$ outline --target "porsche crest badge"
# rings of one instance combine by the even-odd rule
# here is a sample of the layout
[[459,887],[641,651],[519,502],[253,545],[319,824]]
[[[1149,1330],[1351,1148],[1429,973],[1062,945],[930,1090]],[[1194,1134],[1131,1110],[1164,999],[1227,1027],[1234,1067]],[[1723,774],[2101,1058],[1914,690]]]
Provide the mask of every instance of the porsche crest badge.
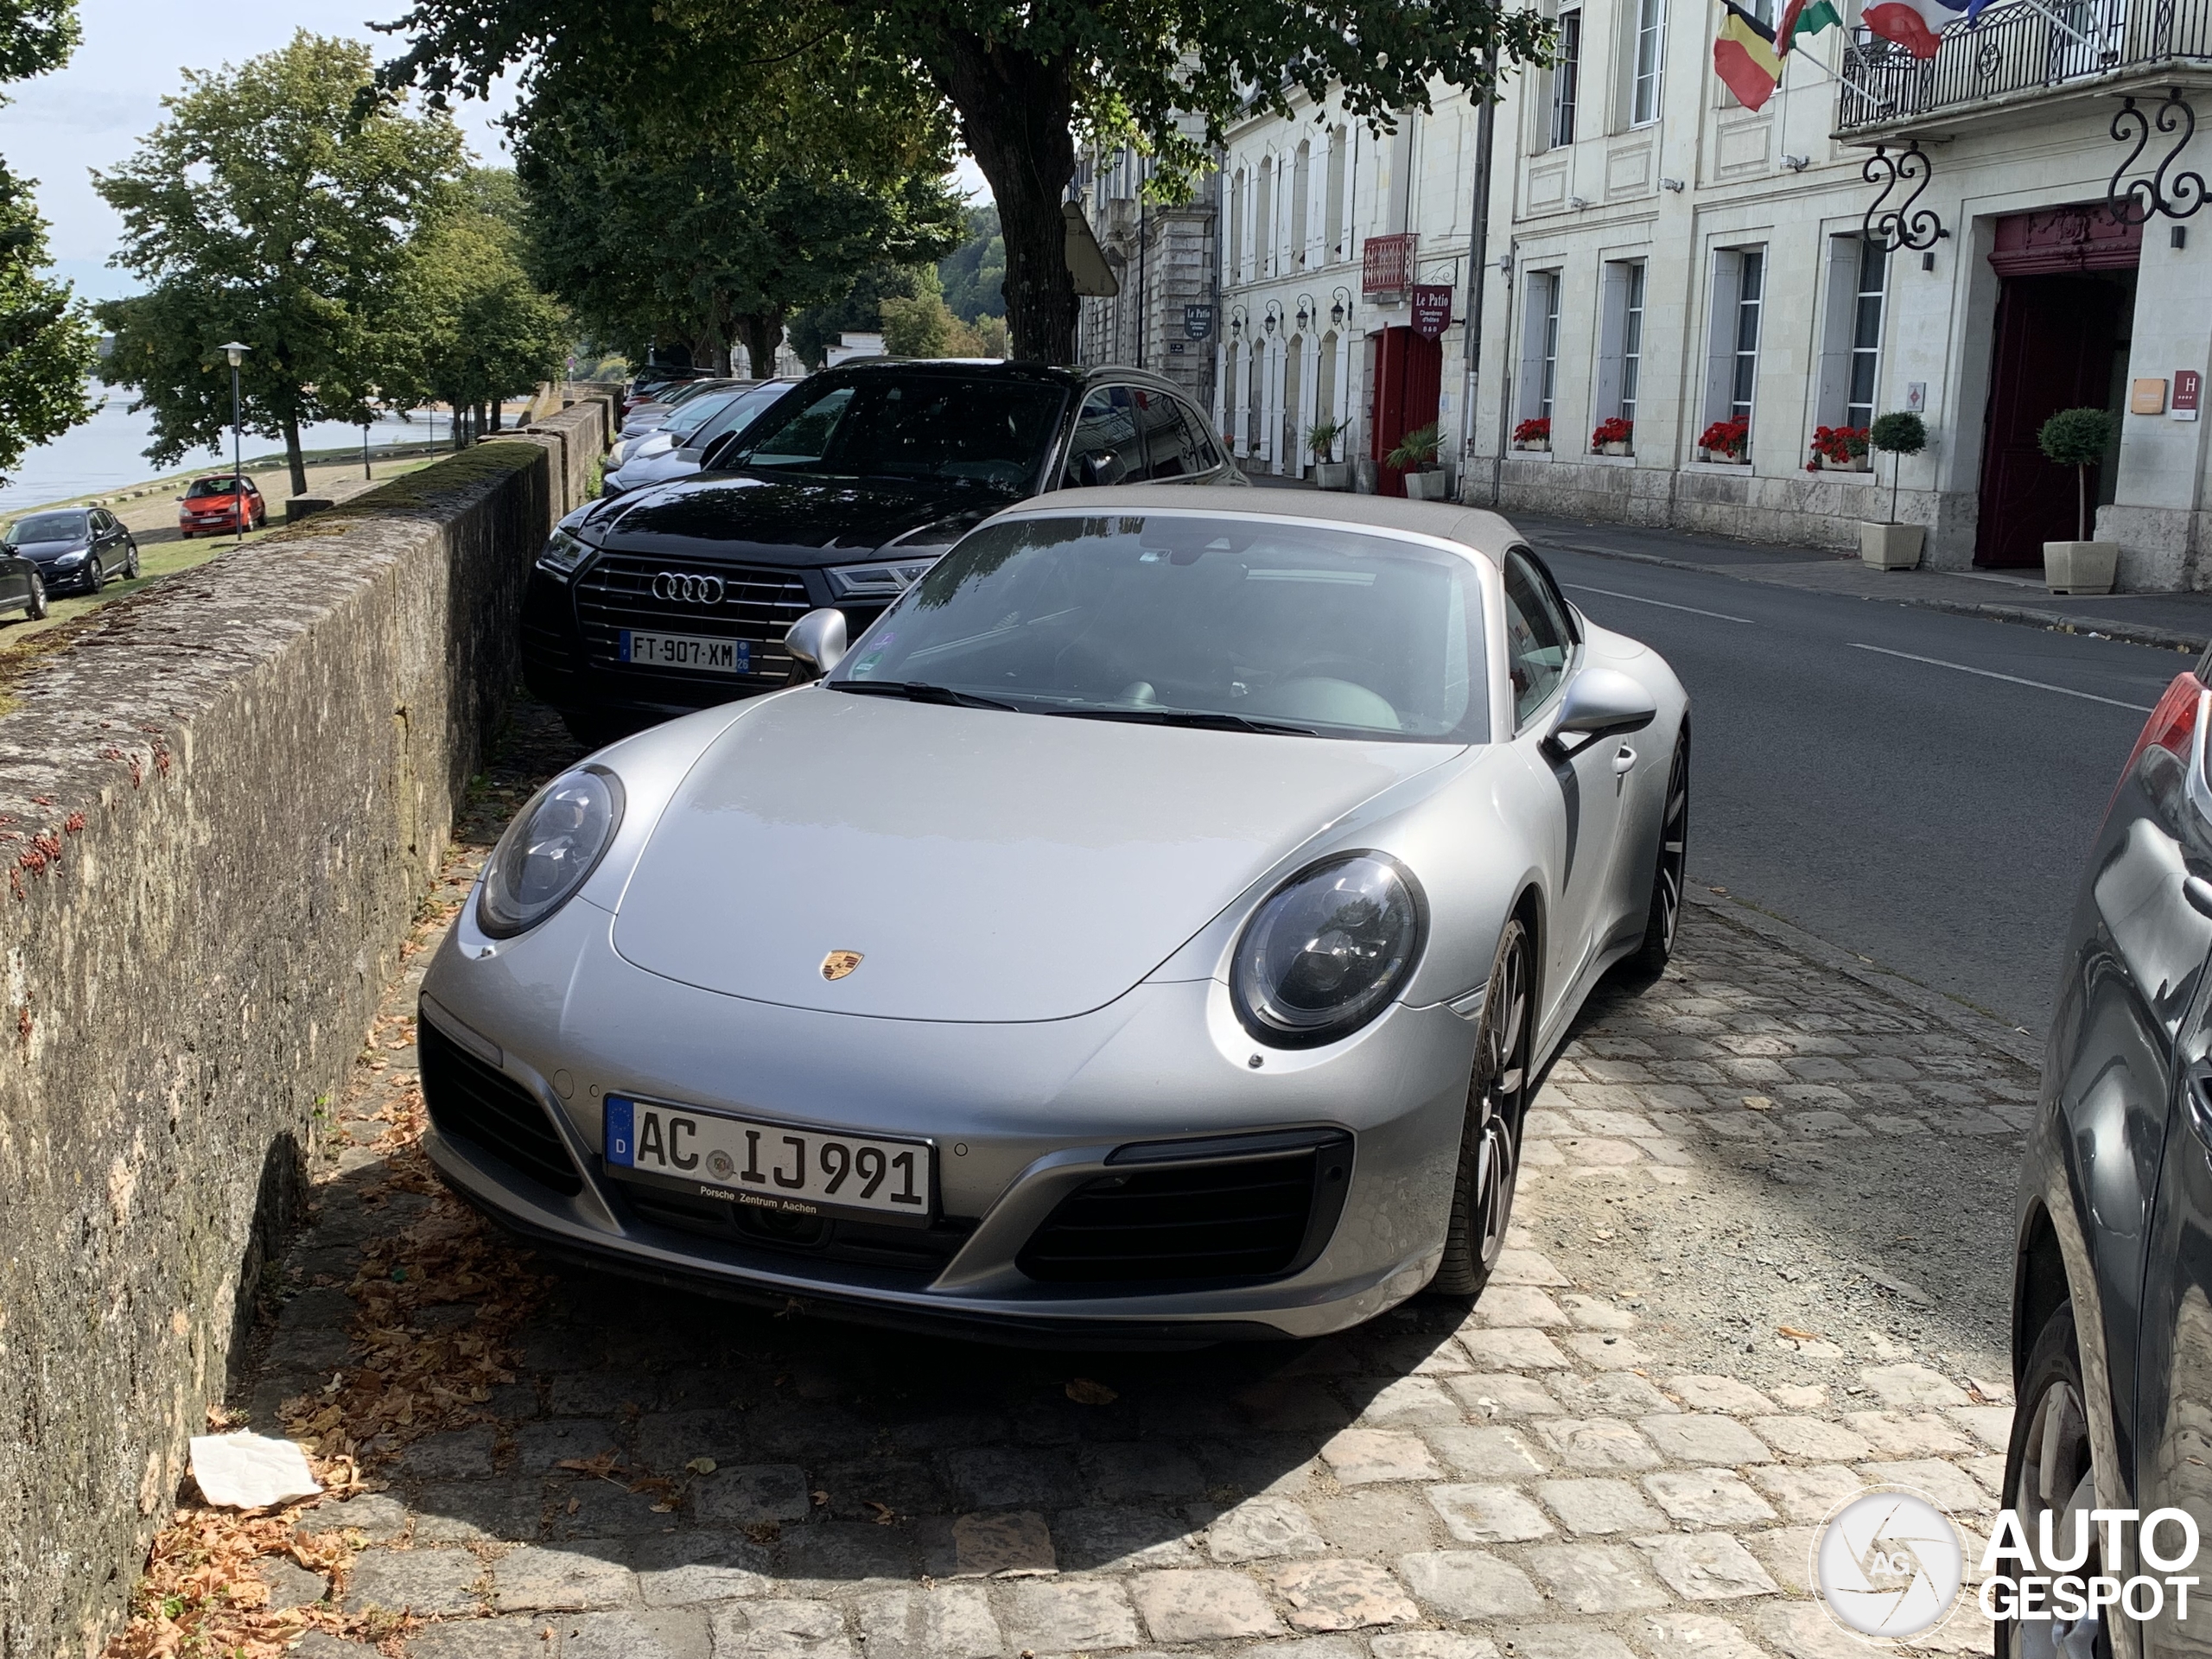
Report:
[[829,952],[820,963],[820,971],[825,980],[833,982],[849,976],[863,961],[862,953],[849,950],[839,950]]

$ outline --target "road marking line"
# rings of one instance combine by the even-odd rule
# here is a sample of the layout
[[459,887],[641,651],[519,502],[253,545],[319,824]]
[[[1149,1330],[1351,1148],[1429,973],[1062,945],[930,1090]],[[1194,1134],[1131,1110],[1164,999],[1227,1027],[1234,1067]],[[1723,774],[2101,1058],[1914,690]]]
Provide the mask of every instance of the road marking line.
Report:
[[1751,624],[1752,620],[1593,587],[1569,582],[1560,584],[1570,590],[1597,594],[1638,603],[1744,624]]
[[2153,712],[2152,706],[2137,704],[2053,684],[1866,644],[1853,642],[1851,647],[1888,656],[2083,699],[2144,713]]

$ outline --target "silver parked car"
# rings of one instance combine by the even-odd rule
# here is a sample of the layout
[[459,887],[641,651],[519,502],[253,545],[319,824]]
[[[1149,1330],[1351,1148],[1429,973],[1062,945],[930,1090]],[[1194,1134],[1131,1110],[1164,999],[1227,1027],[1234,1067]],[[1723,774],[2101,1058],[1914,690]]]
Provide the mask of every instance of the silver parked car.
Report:
[[1597,978],[1618,963],[1655,975],[1673,950],[1688,807],[1688,700],[1657,654],[1580,618],[1504,519],[1440,503],[1141,485],[1048,493],[987,519],[844,649],[842,613],[817,610],[791,626],[790,646],[822,680],[686,715],[607,748],[547,785],[514,820],[425,978],[420,1031],[431,1157],[460,1193],[542,1245],[639,1274],[869,1319],[1080,1343],[1316,1335],[1367,1319],[1423,1289],[1478,1292],[1503,1244],[1531,1084]]
[[754,385],[712,401],[705,414],[698,422],[678,424],[692,405],[677,412],[677,418],[640,438],[602,478],[601,496],[611,498],[651,485],[690,476],[703,469],[711,454],[718,454],[798,382],[791,379],[773,379]]

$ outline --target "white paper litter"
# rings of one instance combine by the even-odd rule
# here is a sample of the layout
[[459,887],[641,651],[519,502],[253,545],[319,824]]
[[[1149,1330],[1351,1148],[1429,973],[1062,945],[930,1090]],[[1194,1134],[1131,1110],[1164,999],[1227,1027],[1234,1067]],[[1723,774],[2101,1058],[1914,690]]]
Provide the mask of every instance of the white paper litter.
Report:
[[242,1433],[228,1435],[192,1437],[190,1443],[190,1471],[207,1501],[216,1505],[252,1510],[321,1491],[300,1448],[294,1442]]

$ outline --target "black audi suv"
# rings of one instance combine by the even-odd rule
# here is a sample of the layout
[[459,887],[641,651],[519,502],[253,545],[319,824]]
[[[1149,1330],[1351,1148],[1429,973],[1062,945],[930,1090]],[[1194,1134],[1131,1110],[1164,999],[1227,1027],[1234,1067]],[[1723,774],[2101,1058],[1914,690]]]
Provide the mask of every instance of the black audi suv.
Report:
[[559,710],[582,741],[596,743],[683,712],[786,685],[798,671],[783,639],[791,623],[813,608],[837,607],[854,637],[971,525],[1010,503],[1055,487],[1144,482],[1243,483],[1198,406],[1164,378],[1128,368],[1065,369],[1038,365],[868,359],[810,376],[705,459],[700,474],[590,504],[561,521],[531,575],[522,620],[526,682],[536,696]]
[[[2016,1409],[2004,1492],[2044,1574],[2200,1575],[2187,1601],[2166,1592],[2157,1614],[2136,1619],[2108,1607],[2074,1619],[2000,1621],[1997,1650],[2007,1659],[2132,1659],[2212,1652],[2212,1557],[2168,1566],[2187,1552],[2188,1529],[2168,1516],[2145,1547],[2133,1527],[2092,1524],[2092,1511],[2182,1510],[2201,1540],[2212,1541],[2212,784],[2205,770],[2212,706],[2212,654],[2170,684],[2129,756],[2092,851],[2072,920],[2036,1122],[2028,1143],[2018,1194],[2013,1327]],[[2078,1527],[2091,1560],[2073,1560]],[[2042,1559],[2045,1524],[2056,1562]],[[2131,1598],[2138,1612],[2150,1610],[2145,1591]]]

